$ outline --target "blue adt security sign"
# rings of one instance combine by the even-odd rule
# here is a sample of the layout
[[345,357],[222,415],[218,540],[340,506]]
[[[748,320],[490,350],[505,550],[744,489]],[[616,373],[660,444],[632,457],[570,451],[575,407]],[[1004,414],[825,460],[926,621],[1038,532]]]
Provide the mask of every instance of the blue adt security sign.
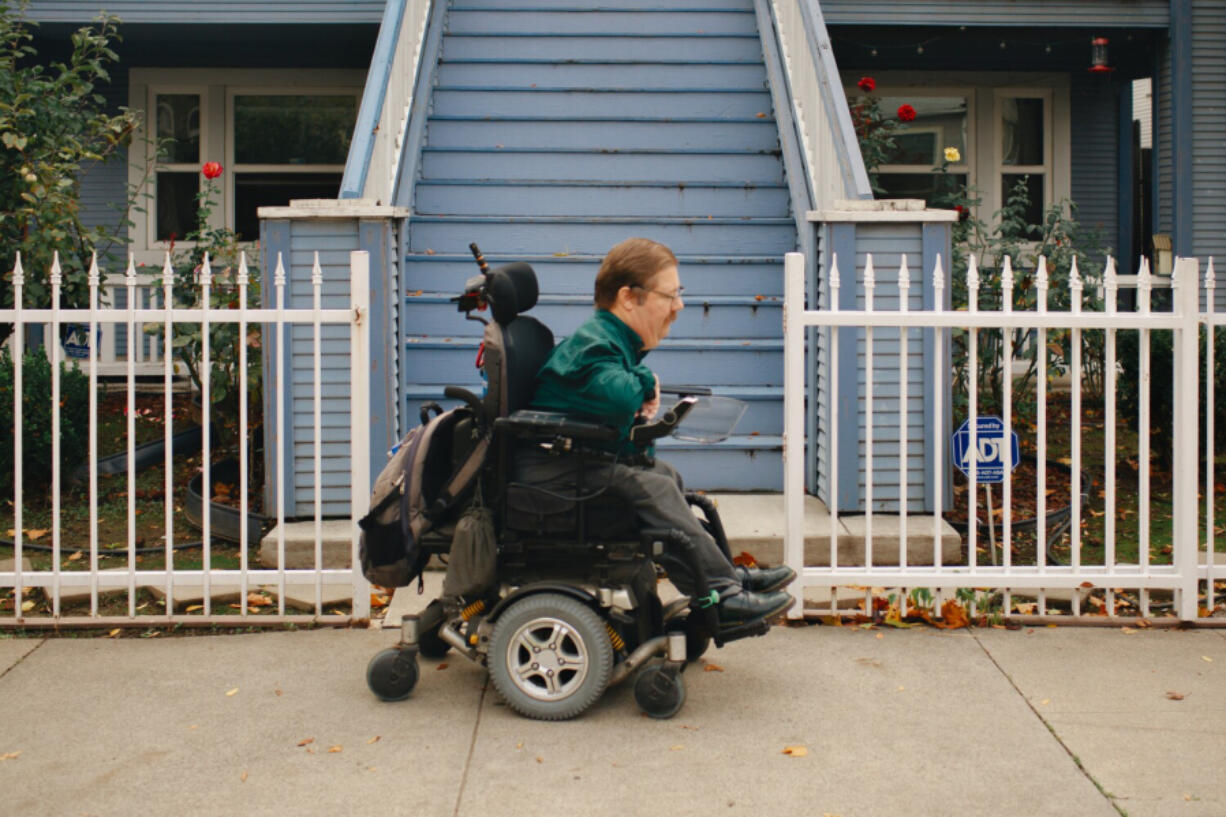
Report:
[[[1006,473],[1016,467],[1019,461],[1019,442],[1016,432],[1011,432],[1011,444],[1006,449],[1003,420],[995,416],[979,416],[977,420],[976,439],[977,455],[975,459],[976,472],[975,476],[978,483],[1002,483]],[[951,448],[955,463],[960,470],[969,477],[971,469],[970,449],[971,437],[970,421],[968,418],[953,435]]]

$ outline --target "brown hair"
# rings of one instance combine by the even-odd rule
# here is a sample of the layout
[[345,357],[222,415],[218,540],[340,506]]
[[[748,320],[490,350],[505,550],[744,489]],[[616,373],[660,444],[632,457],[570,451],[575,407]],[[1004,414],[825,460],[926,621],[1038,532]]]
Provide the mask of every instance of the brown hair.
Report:
[[631,238],[623,241],[611,249],[605,257],[595,280],[595,304],[597,308],[610,309],[616,301],[617,294],[623,286],[636,287],[645,287],[655,274],[667,267],[677,265],[677,258],[667,246],[645,238]]

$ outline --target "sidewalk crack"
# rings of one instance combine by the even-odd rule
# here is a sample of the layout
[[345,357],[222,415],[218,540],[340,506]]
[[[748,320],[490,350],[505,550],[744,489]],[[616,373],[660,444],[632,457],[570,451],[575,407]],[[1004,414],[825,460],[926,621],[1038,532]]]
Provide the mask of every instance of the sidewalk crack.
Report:
[[1078,769],[1121,817],[1128,817],[1128,813],[1120,806],[1115,797],[1105,790],[1084,765],[1080,759],[1063,740],[1052,725],[1033,704],[1017,685],[1011,676],[1004,669],[972,629],[970,633],[989,660],[998,670],[1034,715],[1044,726],[1058,744],[1066,753]]
[[49,640],[44,638],[39,640],[30,650],[22,655],[12,665],[0,672],[0,681],[12,670],[21,664],[43,645]]
[[484,701],[489,688],[488,676],[482,687],[478,703],[477,716],[474,725],[468,753],[464,766],[453,812],[453,817],[458,817],[475,751],[478,733],[484,708]]

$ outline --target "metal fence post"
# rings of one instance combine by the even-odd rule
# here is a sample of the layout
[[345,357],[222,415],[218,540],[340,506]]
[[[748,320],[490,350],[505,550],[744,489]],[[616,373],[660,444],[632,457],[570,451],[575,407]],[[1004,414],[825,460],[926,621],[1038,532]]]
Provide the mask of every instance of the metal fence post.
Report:
[[1174,287],[1179,326],[1175,333],[1175,375],[1173,415],[1175,438],[1173,473],[1174,559],[1180,582],[1180,588],[1177,611],[1182,620],[1196,619],[1198,572],[1198,489],[1197,480],[1198,458],[1198,388],[1199,362],[1198,358],[1199,302],[1198,259],[1181,257],[1176,263]]
[[353,600],[352,615],[354,619],[365,619],[370,617],[370,585],[362,574],[359,553],[360,531],[356,522],[365,515],[370,499],[370,375],[371,371],[370,360],[370,254],[366,251],[352,251],[350,255],[352,321],[350,350],[352,379],[350,392],[351,414],[351,449],[350,453],[352,538],[351,562],[353,571]]

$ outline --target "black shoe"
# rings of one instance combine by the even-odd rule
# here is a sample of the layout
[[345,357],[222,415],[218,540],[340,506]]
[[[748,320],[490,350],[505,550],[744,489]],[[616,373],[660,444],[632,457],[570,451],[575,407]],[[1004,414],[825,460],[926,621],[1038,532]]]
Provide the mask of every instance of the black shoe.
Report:
[[739,566],[735,567],[735,571],[744,589],[756,593],[770,593],[781,589],[790,583],[796,576],[795,570],[785,565],[768,568],[748,568]]
[[764,593],[760,594],[749,591],[743,591],[733,596],[727,597],[721,600],[718,607],[718,616],[721,625],[736,625],[758,620],[774,618],[788,609],[794,601],[792,595],[782,592]]

